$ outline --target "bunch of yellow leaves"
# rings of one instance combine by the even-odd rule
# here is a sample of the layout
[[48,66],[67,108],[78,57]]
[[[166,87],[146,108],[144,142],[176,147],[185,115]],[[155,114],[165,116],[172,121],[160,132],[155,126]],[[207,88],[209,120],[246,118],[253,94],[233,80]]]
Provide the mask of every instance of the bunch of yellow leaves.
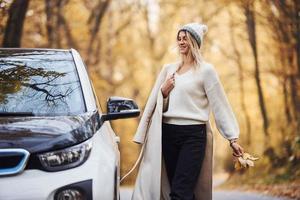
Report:
[[235,166],[234,164],[235,169],[239,170],[243,168],[255,167],[254,166],[254,161],[258,160],[260,158],[252,156],[248,153],[243,153],[243,155],[239,157],[235,160]]

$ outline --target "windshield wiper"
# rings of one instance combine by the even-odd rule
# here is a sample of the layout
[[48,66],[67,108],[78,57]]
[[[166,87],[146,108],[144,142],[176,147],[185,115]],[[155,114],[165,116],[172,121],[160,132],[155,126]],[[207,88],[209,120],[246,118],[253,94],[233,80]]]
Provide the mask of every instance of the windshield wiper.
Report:
[[34,116],[36,115],[32,112],[0,112],[0,117],[16,116]]

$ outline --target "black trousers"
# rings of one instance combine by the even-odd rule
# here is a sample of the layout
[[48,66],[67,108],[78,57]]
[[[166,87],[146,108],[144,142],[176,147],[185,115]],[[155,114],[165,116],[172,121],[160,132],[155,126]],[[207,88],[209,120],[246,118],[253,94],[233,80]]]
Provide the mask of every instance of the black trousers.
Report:
[[170,196],[171,200],[194,200],[195,198],[194,191],[201,168],[203,161],[205,153],[206,139],[206,124],[186,125],[178,125],[172,124],[162,123],[162,151],[165,162],[166,169],[168,178],[171,188]]

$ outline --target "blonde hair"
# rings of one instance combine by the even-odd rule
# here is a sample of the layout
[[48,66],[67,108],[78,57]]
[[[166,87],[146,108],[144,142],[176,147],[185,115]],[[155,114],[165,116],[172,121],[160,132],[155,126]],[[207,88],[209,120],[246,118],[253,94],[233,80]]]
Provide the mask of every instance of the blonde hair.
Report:
[[188,31],[182,30],[180,31],[179,31],[177,36],[178,38],[179,33],[182,31],[185,32],[189,46],[189,52],[192,57],[194,61],[194,64],[195,68],[200,67],[200,65],[203,60],[203,58],[200,51],[202,46],[202,42],[199,47],[198,44],[191,34]]

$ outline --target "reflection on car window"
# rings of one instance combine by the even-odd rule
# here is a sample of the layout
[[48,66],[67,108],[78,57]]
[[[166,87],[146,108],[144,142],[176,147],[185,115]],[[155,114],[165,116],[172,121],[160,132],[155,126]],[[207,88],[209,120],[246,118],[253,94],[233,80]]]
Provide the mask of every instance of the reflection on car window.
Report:
[[72,115],[85,112],[85,107],[80,84],[77,73],[71,53],[69,51],[35,50],[0,50],[0,112],[12,113],[19,112],[29,112],[35,115]]

